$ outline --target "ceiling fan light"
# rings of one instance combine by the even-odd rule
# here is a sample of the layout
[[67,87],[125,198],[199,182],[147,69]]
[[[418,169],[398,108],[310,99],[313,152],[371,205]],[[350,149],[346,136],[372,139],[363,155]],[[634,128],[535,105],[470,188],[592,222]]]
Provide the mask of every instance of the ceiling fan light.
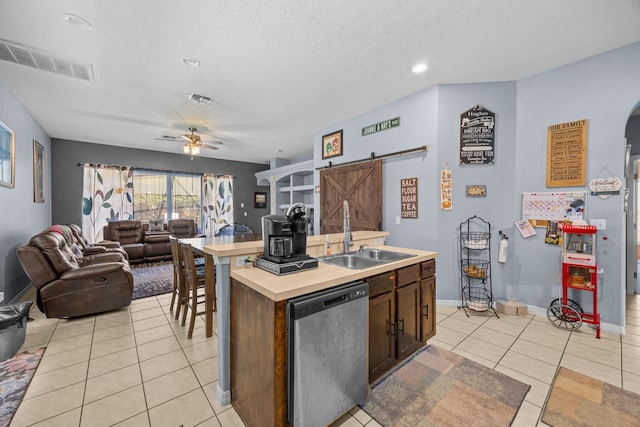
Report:
[[192,150],[191,153],[195,155],[201,154],[200,153],[200,148],[198,146],[194,146],[193,148],[192,146]]
[[189,154],[190,153],[190,149],[189,145],[184,145],[183,147],[183,151],[185,154]]

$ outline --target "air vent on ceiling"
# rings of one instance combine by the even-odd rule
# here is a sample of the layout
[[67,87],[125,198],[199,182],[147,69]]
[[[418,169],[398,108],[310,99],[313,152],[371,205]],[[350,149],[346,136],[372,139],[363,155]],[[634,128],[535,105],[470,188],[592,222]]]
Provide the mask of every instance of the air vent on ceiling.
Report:
[[23,65],[38,69],[88,81],[95,82],[92,65],[69,60],[61,57],[54,54],[0,39],[0,60],[6,61]]
[[193,93],[189,96],[189,100],[200,104],[207,105],[212,104],[210,103],[214,100],[211,98],[206,96]]

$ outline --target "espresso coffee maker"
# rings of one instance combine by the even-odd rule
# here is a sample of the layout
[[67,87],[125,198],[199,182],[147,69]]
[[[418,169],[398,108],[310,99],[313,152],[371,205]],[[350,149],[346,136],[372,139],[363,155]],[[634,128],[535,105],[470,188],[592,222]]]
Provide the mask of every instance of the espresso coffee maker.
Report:
[[264,250],[264,254],[256,259],[256,265],[261,268],[279,274],[291,273],[300,270],[317,267],[317,260],[306,255],[307,223],[305,219],[305,206],[301,203],[296,203],[289,207],[284,215],[270,215],[262,217],[262,231]]

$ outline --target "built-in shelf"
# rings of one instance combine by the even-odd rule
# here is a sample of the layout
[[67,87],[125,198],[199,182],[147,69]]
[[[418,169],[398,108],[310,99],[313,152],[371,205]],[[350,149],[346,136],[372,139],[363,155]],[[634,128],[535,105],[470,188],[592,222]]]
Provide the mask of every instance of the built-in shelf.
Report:
[[255,173],[258,185],[270,185],[270,210],[271,214],[280,214],[289,207],[292,203],[304,203],[307,208],[313,209],[314,205],[314,162],[313,159],[287,165]]

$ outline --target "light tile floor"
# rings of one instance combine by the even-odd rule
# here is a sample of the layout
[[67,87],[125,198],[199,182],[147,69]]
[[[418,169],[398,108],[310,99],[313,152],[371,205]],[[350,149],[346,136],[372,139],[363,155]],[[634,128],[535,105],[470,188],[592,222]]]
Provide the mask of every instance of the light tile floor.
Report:
[[[204,333],[204,319],[200,316],[192,339],[186,338],[186,327],[180,326],[169,312],[170,294],[133,301],[130,307],[108,313],[71,320],[46,319],[35,306],[31,313],[35,321],[28,324],[27,335],[22,351],[47,346],[46,352],[10,426],[123,426],[169,426],[234,427],[244,425],[231,405],[221,406],[216,399],[217,375],[217,341],[215,336],[207,339]],[[595,331],[587,325],[574,332],[560,330],[551,325],[543,315],[513,316],[501,315],[500,320],[492,315],[470,313],[470,317],[455,307],[437,306],[437,335],[430,342],[515,378],[532,386],[515,419],[514,426],[545,426],[538,420],[557,367],[561,365],[640,394],[640,296],[627,298],[627,336],[602,332],[600,341],[595,338]],[[332,425],[347,427],[377,427],[378,423],[357,407]],[[22,300],[34,299],[34,294],[28,294]]]

